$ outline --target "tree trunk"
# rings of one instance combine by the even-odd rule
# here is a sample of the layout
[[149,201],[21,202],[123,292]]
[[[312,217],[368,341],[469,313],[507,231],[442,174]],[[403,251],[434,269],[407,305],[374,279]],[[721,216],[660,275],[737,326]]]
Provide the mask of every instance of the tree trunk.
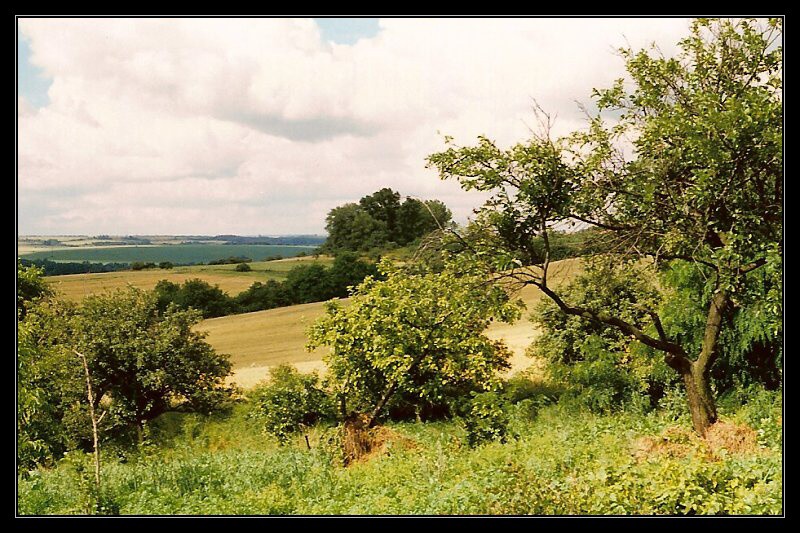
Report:
[[692,419],[693,426],[695,431],[702,436],[705,436],[707,430],[717,419],[716,407],[709,385],[709,381],[707,375],[702,372],[697,372],[698,369],[693,362],[689,368],[682,373],[688,404]]
[[683,378],[694,428],[700,435],[705,436],[707,430],[717,419],[717,415],[715,403],[711,389],[709,375],[711,366],[718,353],[718,341],[723,315],[730,303],[728,294],[720,290],[713,295],[710,303],[700,356],[689,365],[683,367],[681,373]]

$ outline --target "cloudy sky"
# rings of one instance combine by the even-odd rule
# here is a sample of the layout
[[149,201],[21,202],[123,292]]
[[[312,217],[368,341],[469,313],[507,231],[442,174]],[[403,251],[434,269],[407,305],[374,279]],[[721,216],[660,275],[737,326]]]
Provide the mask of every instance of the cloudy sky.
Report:
[[442,148],[445,133],[465,145],[482,133],[505,145],[524,139],[533,125],[532,99],[557,118],[556,133],[582,127],[585,121],[575,101],[589,105],[592,87],[605,87],[625,72],[615,48],[628,43],[637,49],[655,41],[668,55],[688,29],[688,21],[679,19],[18,19],[18,221],[20,234],[257,234],[324,233],[325,216],[331,208],[387,186],[407,195],[443,200],[463,222],[483,197],[460,191],[456,183],[440,181],[433,170],[425,169],[425,156]]

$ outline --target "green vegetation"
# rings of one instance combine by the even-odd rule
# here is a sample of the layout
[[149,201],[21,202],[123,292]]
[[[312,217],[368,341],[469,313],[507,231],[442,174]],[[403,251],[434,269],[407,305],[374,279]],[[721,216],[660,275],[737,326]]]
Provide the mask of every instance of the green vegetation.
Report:
[[314,324],[309,334],[309,349],[327,345],[332,349],[325,359],[329,370],[331,385],[339,403],[340,416],[348,418],[361,414],[367,415],[366,427],[372,427],[396,401],[414,407],[443,405],[473,390],[491,390],[498,386],[496,371],[508,367],[509,352],[503,343],[489,339],[483,333],[493,319],[510,322],[519,317],[519,307],[509,301],[505,291],[485,283],[485,278],[478,273],[452,272],[413,274],[395,267],[388,260],[380,265],[386,281],[367,278],[354,292],[346,308],[332,301],[326,305],[327,315]]
[[91,438],[90,422],[83,400],[86,396],[84,369],[78,357],[85,357],[90,371],[94,411],[104,411],[102,429],[104,438],[129,438],[132,430],[136,430],[140,442],[146,422],[179,405],[184,409],[207,412],[221,405],[232,391],[223,384],[223,379],[231,372],[228,357],[216,353],[192,327],[201,319],[198,312],[171,309],[163,313],[158,311],[155,295],[131,288],[104,295],[89,297],[79,306],[52,299],[41,301],[19,323],[20,347],[18,354],[18,397],[21,407],[18,419],[18,445],[22,451],[17,465],[24,471],[35,464],[50,463],[67,451],[87,448]]
[[410,197],[401,202],[401,195],[387,187],[360,199],[358,203],[348,203],[331,210],[326,219],[326,229],[329,235],[322,249],[329,252],[382,250],[408,245],[426,234],[449,225],[452,215],[449,209],[439,200],[421,201]]
[[312,246],[262,245],[238,244],[233,245],[215,244],[187,244],[183,245],[164,245],[97,247],[79,247],[35,252],[19,255],[23,259],[34,260],[48,259],[52,261],[109,263],[158,262],[168,261],[174,264],[198,264],[233,257],[249,257],[261,259],[277,256],[291,257],[303,252],[309,252],[316,249]]
[[[452,422],[392,423],[383,428],[384,444],[371,460],[343,467],[328,443],[332,432],[323,426],[308,430],[311,451],[302,437],[283,446],[264,435],[263,422],[250,414],[257,405],[241,404],[229,415],[204,416],[171,412],[152,423],[151,444],[127,455],[124,463],[108,457],[103,466],[105,485],[120,514],[302,514],[456,514],[623,515],[782,514],[782,472],[779,418],[781,409],[780,394],[754,390],[740,398],[722,398],[719,409],[728,429],[714,445],[692,435],[685,417],[677,424],[664,410],[641,415],[633,412],[599,415],[560,406],[543,406],[533,418],[523,409],[512,409],[507,443],[495,442],[473,448],[466,445],[467,436],[460,424]],[[86,514],[80,472],[65,460],[57,469],[39,471],[19,482],[19,513],[24,514]],[[756,432],[746,425],[748,420],[759,420]],[[739,436],[747,435],[747,445],[737,444]]]
[[[160,309],[165,310],[172,303],[180,309],[195,309],[201,311],[205,318],[218,317],[236,313],[257,311],[295,304],[321,301],[347,296],[349,288],[359,284],[366,276],[379,276],[375,265],[366,263],[353,253],[345,252],[337,256],[329,269],[319,263],[299,264],[287,271],[283,283],[271,280],[266,283],[255,282],[245,291],[233,298],[229,296],[218,287],[196,278],[184,281],[181,285],[165,280],[159,281],[155,287]],[[246,263],[241,263],[235,268],[236,272],[250,272],[254,270]]]
[[[550,138],[549,118],[544,115],[542,134],[505,150],[484,136],[473,147],[451,147],[427,159],[443,179],[457,179],[464,189],[491,193],[478,220],[494,238],[491,249],[469,249],[487,268],[514,282],[537,286],[566,314],[610,326],[661,353],[664,361],[682,381],[696,432],[702,434],[718,419],[709,373],[720,355],[719,340],[731,326],[731,315],[754,305],[760,306],[776,338],[782,330],[782,200],[783,188],[782,141],[783,128],[781,19],[728,21],[699,19],[692,23],[692,36],[681,41],[678,58],[667,58],[645,51],[621,50],[632,84],[626,86],[621,78],[611,89],[593,92],[600,113],[591,117],[589,130],[558,139]],[[629,317],[605,308],[577,304],[547,285],[550,258],[548,237],[554,226],[577,220],[595,227],[605,236],[602,253],[609,263],[627,265],[648,260],[654,273],[683,263],[702,272],[704,283],[679,288],[692,294],[692,300],[706,302],[705,318],[678,335],[665,329],[657,301],[639,301],[644,316]],[[616,111],[619,120],[604,121],[603,111]],[[544,254],[533,245],[534,237],[543,238]],[[687,340],[687,336],[703,339],[698,347]],[[627,143],[632,143],[634,156],[625,156]]]
[[319,378],[316,373],[310,374],[301,374],[289,364],[283,364],[274,368],[270,373],[270,382],[255,388],[248,395],[254,405],[253,416],[263,422],[266,432],[274,436],[283,444],[287,443],[291,435],[305,428],[309,428],[320,420],[332,418],[333,406],[326,391],[321,388]]
[[[283,280],[260,280],[234,298],[202,279],[161,280],[151,292],[133,288],[87,297],[79,304],[59,299],[44,283],[39,269],[17,264],[17,427],[18,509],[23,514],[299,514],[774,515],[783,513],[783,277],[782,57],[780,20],[695,21],[677,59],[623,49],[631,82],[594,93],[599,111],[587,131],[552,140],[544,113],[542,134],[504,150],[483,136],[471,147],[451,146],[427,159],[443,177],[491,195],[470,225],[432,233],[431,220],[451,218],[443,203],[405,200],[388,188],[330,212],[328,249],[337,254],[330,268],[311,261],[282,270]],[[274,363],[301,360],[285,346],[307,339],[307,350],[322,349],[327,374],[304,374],[287,364],[278,365],[252,390],[236,390],[224,384],[233,366],[198,331],[199,318],[349,295],[348,299],[203,322],[247,349],[278,352]],[[540,363],[509,377],[511,350],[498,333],[520,317],[525,294],[537,335],[527,354]],[[235,264],[207,266],[247,279],[267,266],[228,256]],[[398,253],[375,267],[349,250],[387,251]],[[577,221],[591,228],[571,235],[555,230]],[[395,248],[416,242],[427,232],[417,254]],[[618,113],[610,124],[601,113]]]

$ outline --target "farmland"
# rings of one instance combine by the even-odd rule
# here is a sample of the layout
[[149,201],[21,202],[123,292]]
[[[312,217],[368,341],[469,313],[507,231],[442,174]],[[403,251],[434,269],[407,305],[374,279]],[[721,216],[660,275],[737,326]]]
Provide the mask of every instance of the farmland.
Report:
[[151,289],[162,279],[177,283],[190,279],[197,278],[219,287],[230,295],[235,295],[246,289],[254,282],[262,282],[272,279],[279,281],[285,279],[287,272],[293,267],[301,263],[317,262],[326,266],[333,262],[331,258],[322,256],[317,259],[310,257],[289,258],[280,260],[255,262],[249,263],[252,270],[248,272],[236,272],[236,265],[200,265],[174,268],[169,270],[150,270],[68,275],[46,277],[47,282],[64,298],[74,301],[79,301],[86,296],[125,287],[128,285],[147,290]]
[[303,252],[312,252],[316,247],[307,246],[220,244],[184,244],[178,245],[100,246],[78,246],[71,248],[55,248],[51,250],[41,250],[24,254],[19,257],[35,261],[45,259],[58,262],[81,262],[85,261],[98,263],[117,262],[129,263],[134,262],[171,262],[177,264],[204,263],[230,257],[246,257],[256,260],[261,260],[277,256],[288,257],[295,256]]

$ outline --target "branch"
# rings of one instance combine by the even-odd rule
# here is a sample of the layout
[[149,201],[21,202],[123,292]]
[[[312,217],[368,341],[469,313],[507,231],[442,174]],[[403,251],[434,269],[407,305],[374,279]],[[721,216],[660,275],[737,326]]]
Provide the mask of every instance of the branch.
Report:
[[[659,339],[651,337],[635,326],[620,319],[601,312],[596,312],[585,308],[568,305],[553,291],[545,285],[534,282],[548,297],[555,302],[564,313],[597,321],[614,327],[632,336],[644,344],[667,353],[665,359],[669,365],[679,371],[685,369],[691,364],[684,349],[680,345],[665,339],[666,335]],[[664,333],[659,321],[657,327],[660,336]]]
[[614,231],[621,231],[632,230],[636,228],[629,226],[619,226],[611,225],[592,220],[573,214],[572,213],[569,217],[592,225],[600,228],[609,230]]

